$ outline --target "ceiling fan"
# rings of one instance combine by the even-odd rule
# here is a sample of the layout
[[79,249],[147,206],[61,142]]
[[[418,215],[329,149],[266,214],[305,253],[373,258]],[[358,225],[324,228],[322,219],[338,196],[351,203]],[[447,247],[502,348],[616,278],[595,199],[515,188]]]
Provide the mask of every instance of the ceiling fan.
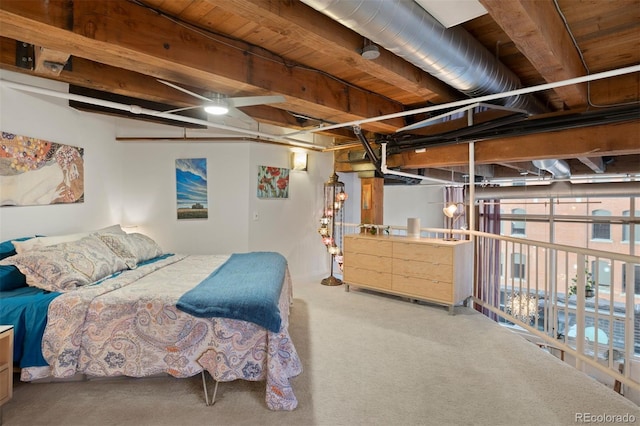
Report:
[[240,107],[285,102],[285,98],[279,95],[271,96],[228,97],[219,94],[215,94],[210,98],[190,91],[182,87],[166,81],[158,79],[157,81],[168,86],[205,101],[204,105],[176,109],[165,112],[170,113],[201,107],[209,114],[216,116],[227,116],[234,117],[247,122],[254,122],[254,119],[237,108]]

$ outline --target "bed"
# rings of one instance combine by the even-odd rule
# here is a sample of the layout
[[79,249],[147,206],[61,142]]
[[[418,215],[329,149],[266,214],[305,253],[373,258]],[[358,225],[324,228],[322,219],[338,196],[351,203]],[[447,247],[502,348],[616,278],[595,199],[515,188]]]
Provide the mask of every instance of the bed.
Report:
[[[21,381],[31,381],[48,377],[65,378],[80,374],[102,377],[120,376],[147,377],[164,373],[180,378],[203,374],[207,371],[217,383],[239,379],[266,382],[266,406],[273,410],[294,410],[298,404],[289,380],[302,372],[301,363],[288,331],[289,310],[292,299],[292,284],[285,258],[277,253],[267,252],[239,253],[228,255],[189,255],[164,253],[154,241],[141,234],[126,234],[119,227],[83,234],[77,239],[60,242],[53,237],[28,238],[2,243],[3,247],[0,323],[15,325],[14,363],[21,368]],[[205,386],[205,402],[209,403]]]

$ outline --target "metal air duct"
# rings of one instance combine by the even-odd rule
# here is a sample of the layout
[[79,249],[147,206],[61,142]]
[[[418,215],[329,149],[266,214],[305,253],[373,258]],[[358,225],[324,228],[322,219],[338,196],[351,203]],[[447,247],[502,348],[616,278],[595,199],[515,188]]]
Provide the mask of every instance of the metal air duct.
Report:
[[[411,0],[301,0],[306,4],[385,48],[467,95],[473,97],[504,92],[521,88],[521,83],[516,75],[496,59],[491,53],[460,26],[446,28],[419,5]],[[531,95],[520,95],[500,100],[504,106],[524,110],[530,113],[540,113],[545,111],[544,106]]]
[[532,162],[535,167],[541,170],[545,170],[552,174],[554,178],[567,178],[571,176],[569,165],[565,161],[557,159],[546,159],[544,160],[533,160]]

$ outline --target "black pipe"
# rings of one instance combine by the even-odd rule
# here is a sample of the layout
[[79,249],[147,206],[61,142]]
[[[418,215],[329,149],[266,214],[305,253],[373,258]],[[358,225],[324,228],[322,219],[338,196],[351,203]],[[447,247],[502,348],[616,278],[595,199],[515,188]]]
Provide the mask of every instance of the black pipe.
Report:
[[[509,116],[513,121],[515,117],[516,123],[504,118],[468,127],[463,129],[427,136],[410,137],[406,135],[397,136],[389,135],[385,139],[392,147],[394,153],[416,149],[455,144],[473,141],[478,141],[564,130],[636,120],[640,119],[640,104],[631,107],[611,108],[604,110],[587,111],[582,113],[553,117],[517,121],[517,117]],[[498,127],[489,124],[497,121]]]

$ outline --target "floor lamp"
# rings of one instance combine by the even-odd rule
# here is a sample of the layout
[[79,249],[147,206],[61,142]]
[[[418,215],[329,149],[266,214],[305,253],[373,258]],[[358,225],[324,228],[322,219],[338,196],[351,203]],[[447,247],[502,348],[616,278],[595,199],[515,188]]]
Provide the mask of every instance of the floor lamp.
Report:
[[463,205],[464,207],[464,203],[451,203],[446,206],[443,210],[444,215],[449,218],[450,227],[449,228],[449,236],[444,238],[445,241],[457,241],[458,239],[453,237],[453,228],[455,223],[462,213],[458,211],[458,206]]
[[[342,280],[334,276],[334,263],[337,257],[342,258],[341,242],[344,231],[344,214],[343,209],[344,203],[348,197],[344,189],[344,183],[340,182],[335,172],[324,185],[324,210],[323,215],[320,221],[321,226],[318,231],[322,238],[323,243],[331,256],[330,276],[322,280],[321,284],[329,286],[336,286],[342,284]],[[338,235],[340,241],[336,240]]]

